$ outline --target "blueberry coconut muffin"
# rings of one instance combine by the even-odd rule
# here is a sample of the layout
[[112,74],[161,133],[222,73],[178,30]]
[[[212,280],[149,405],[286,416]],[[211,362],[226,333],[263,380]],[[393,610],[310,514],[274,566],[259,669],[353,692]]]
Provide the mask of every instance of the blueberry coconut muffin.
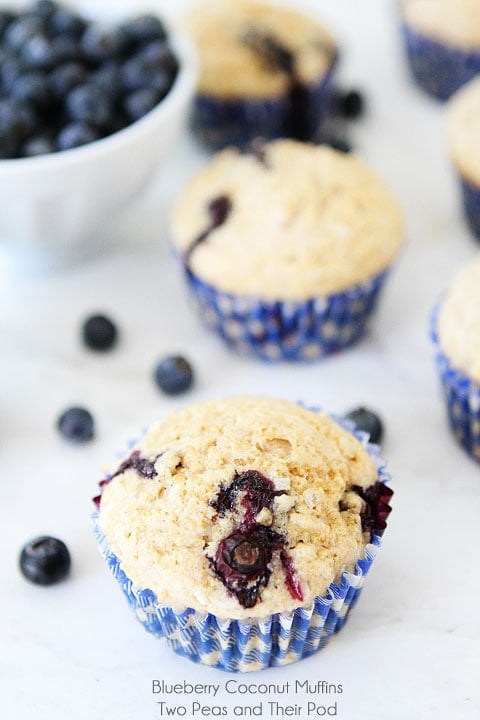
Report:
[[214,150],[230,145],[244,146],[258,136],[270,139],[287,136],[303,140],[311,139],[319,129],[328,114],[332,93],[332,75],[337,59],[336,44],[331,35],[313,18],[305,16],[292,9],[244,0],[209,0],[193,7],[186,19],[186,26],[197,46],[200,60],[200,77],[191,125],[197,137]]
[[441,100],[446,100],[453,93],[480,71],[480,0],[402,0],[402,6],[404,38],[406,45],[407,53],[414,79],[426,92]]
[[401,215],[396,202],[382,181],[355,156],[291,140],[277,140],[258,149],[256,153],[243,154],[235,149],[226,149],[192,180],[179,199],[172,216],[172,240],[193,296],[205,320],[235,349],[252,353],[264,359],[314,359],[352,344],[363,335],[389,268],[399,249],[403,232]]
[[480,240],[480,76],[472,80],[452,96],[448,104],[448,140],[449,152],[460,182],[465,216],[470,228],[476,237]]
[[95,526],[102,553],[138,617],[148,631],[167,640],[173,650],[197,662],[228,670],[248,671],[292,662],[318,651],[344,623],[349,610],[356,601],[386,525],[392,491],[384,484],[388,478],[375,446],[367,446],[365,433],[357,437],[326,415],[283,400],[239,397],[199,404],[176,413],[152,427],[118,467],[102,481]]
[[448,292],[434,313],[433,336],[436,348],[436,358],[445,398],[450,426],[458,441],[473,458],[480,462],[480,254],[475,260],[464,267],[456,274]]

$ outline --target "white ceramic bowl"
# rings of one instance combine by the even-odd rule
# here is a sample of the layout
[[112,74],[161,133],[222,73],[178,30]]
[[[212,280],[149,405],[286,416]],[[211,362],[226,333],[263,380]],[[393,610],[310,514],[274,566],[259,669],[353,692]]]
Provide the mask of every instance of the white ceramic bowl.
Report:
[[170,147],[187,117],[188,106],[195,88],[197,69],[195,52],[188,38],[171,33],[171,44],[180,62],[180,70],[171,90],[156,108],[131,125],[105,138],[75,149],[31,158],[0,160],[0,244],[19,258],[48,265],[65,263],[103,249],[108,237],[108,226],[120,210],[124,210],[153,176],[162,157]]

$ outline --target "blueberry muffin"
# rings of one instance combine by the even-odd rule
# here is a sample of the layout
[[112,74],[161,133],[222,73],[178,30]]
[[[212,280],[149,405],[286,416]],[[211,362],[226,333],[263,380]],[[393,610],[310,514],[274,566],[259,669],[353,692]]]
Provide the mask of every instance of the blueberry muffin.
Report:
[[336,45],[331,35],[313,18],[305,16],[292,9],[246,0],[209,0],[193,7],[186,20],[186,26],[197,46],[200,60],[200,77],[191,125],[198,139],[215,150],[230,145],[244,146],[258,136],[270,139],[278,137],[293,137],[303,140],[311,139],[318,131],[328,114],[332,96],[332,75],[337,59]]
[[458,441],[473,458],[480,462],[480,254],[475,260],[464,267],[456,274],[449,290],[434,314],[433,337],[436,347],[437,363],[446,402],[450,426]]
[[250,352],[264,359],[314,359],[352,344],[364,334],[388,269],[398,252],[403,232],[401,215],[396,202],[384,184],[359,158],[330,149],[289,140],[277,140],[258,149],[257,153],[243,154],[233,148],[225,150],[191,181],[182,194],[174,210],[172,220],[172,239],[194,299],[206,321],[235,349]]
[[166,639],[174,650],[196,661],[224,669],[245,671],[292,662],[319,650],[344,623],[347,611],[356,600],[385,528],[392,491],[384,484],[388,477],[376,454],[366,447],[365,434],[358,439],[326,415],[284,400],[239,397],[203,403],[176,413],[153,426],[119,466],[102,483],[96,530],[102,552],[141,622],[151,632]]
[[460,182],[465,216],[470,228],[476,237],[480,240],[480,77],[477,77],[456,92],[448,102],[448,140],[449,152]]
[[402,7],[404,37],[412,74],[417,83],[428,93],[441,100],[446,100],[453,93],[480,71],[480,0],[403,0]]

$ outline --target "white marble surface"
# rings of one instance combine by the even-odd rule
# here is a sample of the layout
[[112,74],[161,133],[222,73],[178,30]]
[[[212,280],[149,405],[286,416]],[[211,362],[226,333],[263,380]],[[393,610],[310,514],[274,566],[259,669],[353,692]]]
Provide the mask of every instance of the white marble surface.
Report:
[[[8,720],[95,720],[101,718],[152,720],[163,717],[157,699],[184,706],[203,697],[178,696],[176,702],[151,694],[152,679],[225,684],[227,674],[196,666],[172,654],[163,643],[148,636],[136,622],[97,552],[88,517],[101,467],[140,427],[189,402],[241,392],[270,394],[305,400],[339,412],[363,402],[379,410],[388,428],[384,449],[394,476],[394,509],[383,549],[349,624],[325,651],[297,665],[248,676],[248,682],[325,681],[344,685],[337,708],[340,720],[361,720],[372,716],[389,720],[475,718],[480,717],[478,520],[480,507],[480,470],[455,444],[447,429],[427,334],[428,313],[454,269],[477,251],[462,221],[454,178],[445,153],[442,108],[415,89],[408,81],[396,27],[395,4],[384,0],[303,2],[328,19],[346,45],[341,73],[346,82],[366,89],[370,112],[351,134],[360,153],[389,180],[406,212],[409,239],[389,283],[371,336],[352,351],[317,364],[266,366],[233,356],[204,329],[189,309],[164,239],[168,206],[185,179],[204,159],[186,137],[173,151],[150,192],[122,219],[118,249],[83,264],[49,273],[13,269],[2,255],[0,269],[0,515],[2,546],[0,557],[0,716]],[[69,544],[74,562],[70,580],[52,588],[38,588],[25,582],[17,570],[18,551],[26,540],[40,533],[59,535]],[[192,358],[198,376],[194,391],[178,399],[163,398],[152,382],[152,367],[163,353],[179,350]],[[121,341],[114,353],[99,357],[81,348],[77,326],[88,313],[99,310],[112,314],[121,328]],[[58,437],[54,423],[61,409],[79,402],[94,411],[98,430],[96,440],[86,447],[70,447]],[[258,698],[221,695],[203,702],[227,706],[230,718],[237,704],[258,705]],[[291,694],[278,700],[303,707],[298,717],[307,717],[307,701],[323,698]],[[264,697],[263,718],[270,716]]]

